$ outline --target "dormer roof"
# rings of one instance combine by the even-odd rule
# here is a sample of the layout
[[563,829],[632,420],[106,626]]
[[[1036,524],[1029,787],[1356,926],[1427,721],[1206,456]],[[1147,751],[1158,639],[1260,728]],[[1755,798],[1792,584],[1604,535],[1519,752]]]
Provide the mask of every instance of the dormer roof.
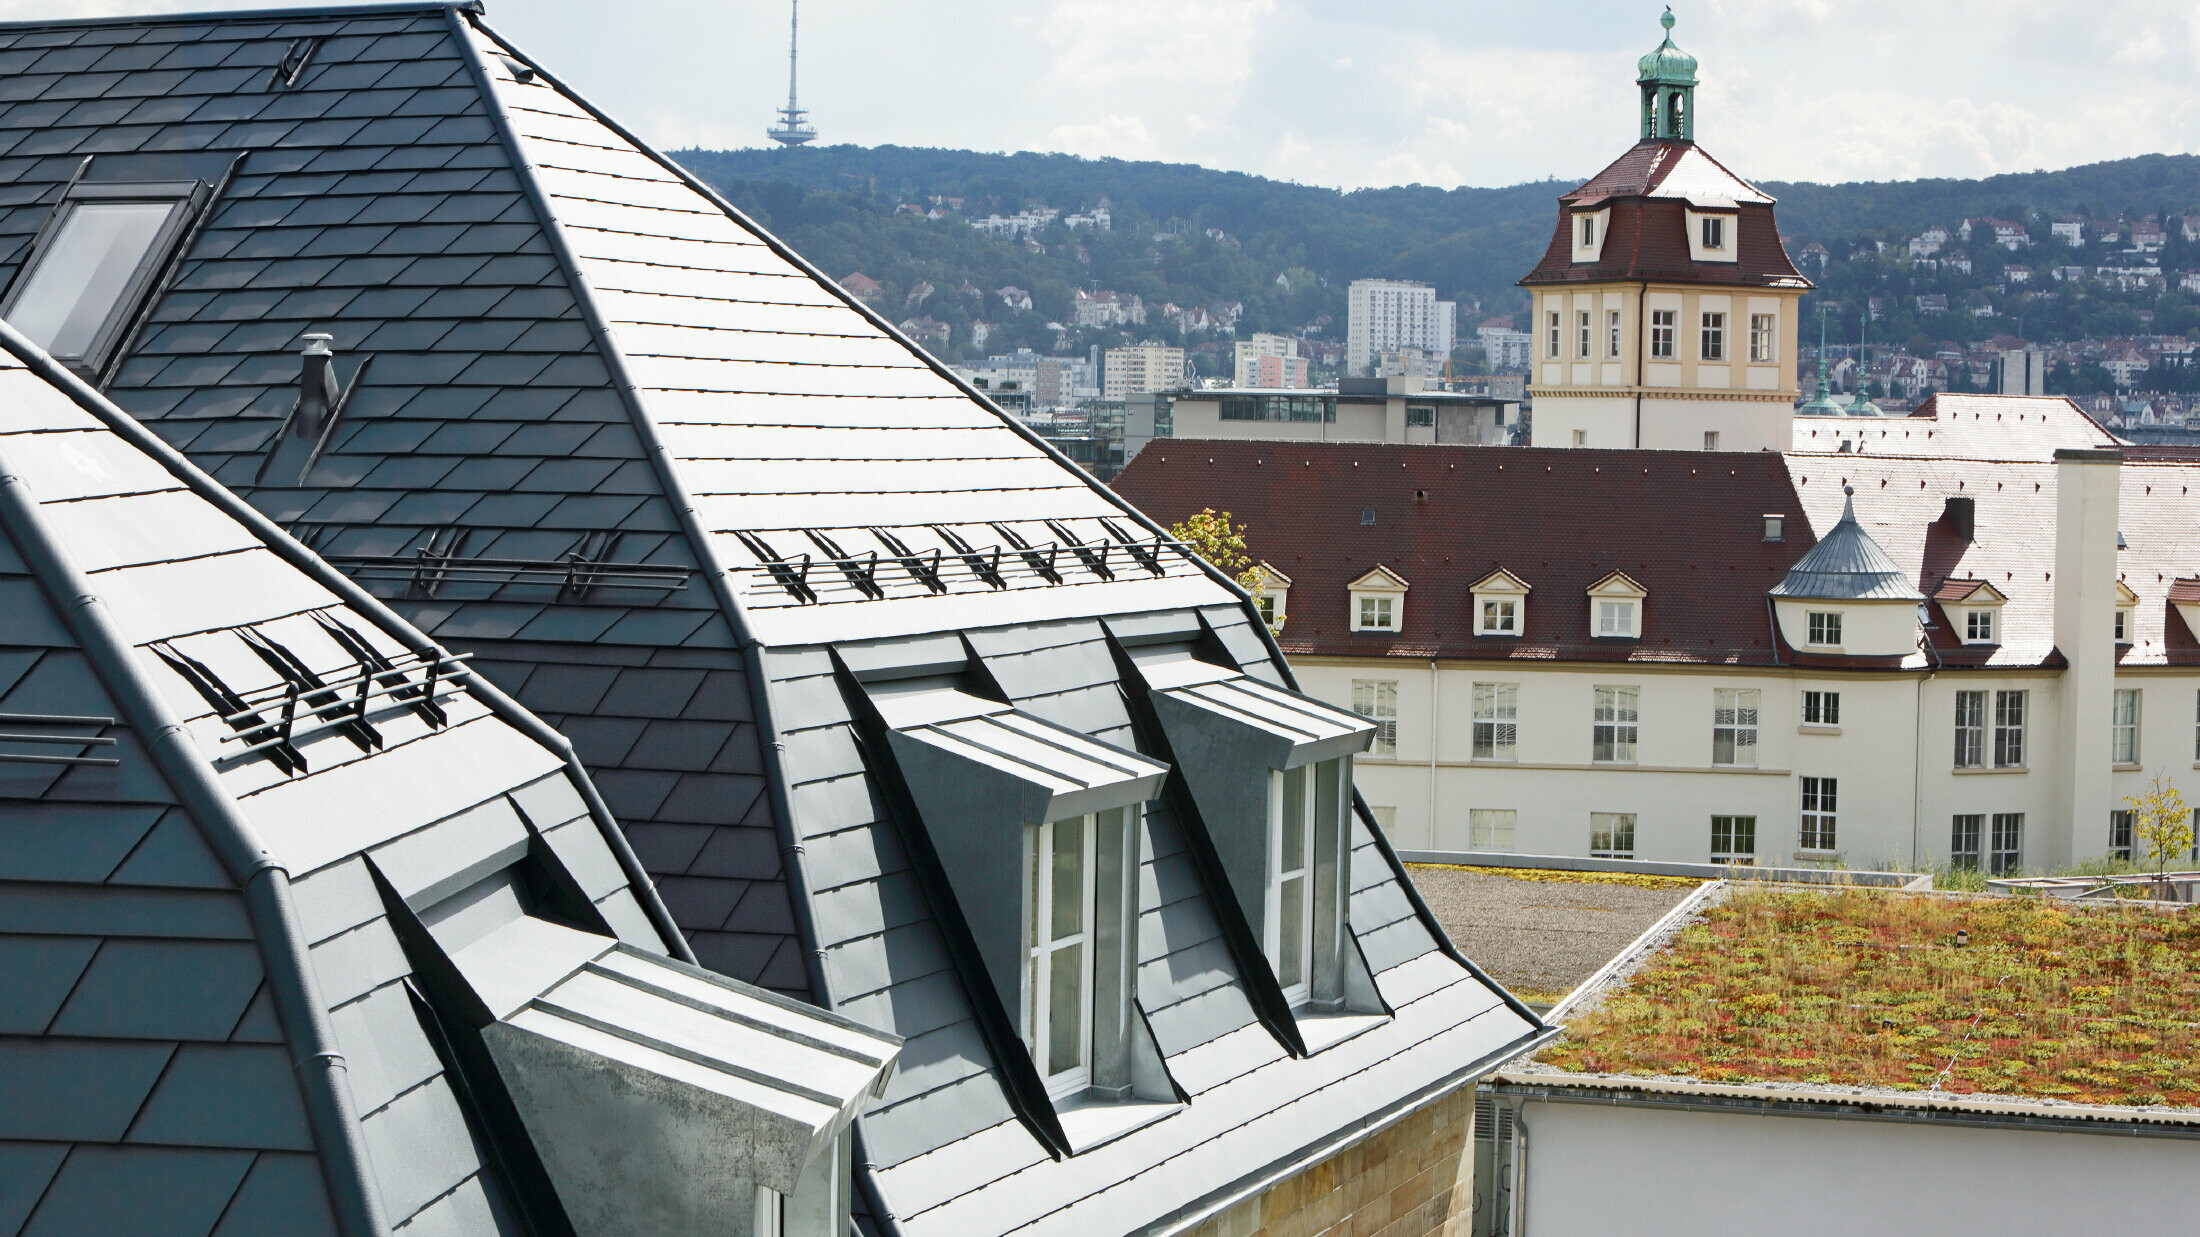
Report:
[[1532,586],[1507,569],[1499,567],[1468,586],[1470,593],[1493,592],[1504,592],[1526,594],[1532,590]]
[[1924,597],[1896,561],[1862,528],[1855,517],[1852,488],[1846,498],[1841,518],[1816,545],[1791,567],[1785,579],[1768,591],[1772,596],[1808,600],[1921,601]]
[[1410,586],[1405,579],[1379,563],[1375,568],[1350,583],[1349,588],[1354,591],[1406,591]]
[[1293,582],[1289,576],[1265,561],[1259,561],[1257,566],[1268,585],[1289,588]]
[[1602,597],[1621,597],[1642,598],[1647,596],[1649,590],[1623,571],[1614,570],[1587,588],[1587,595]]
[[2006,595],[1985,580],[1971,578],[1947,579],[1934,590],[1933,600],[1945,604],[1963,603],[1972,606],[1999,605],[2007,601]]
[[2119,579],[2116,585],[2119,606],[2131,606],[2138,604],[2138,595],[2123,580]]

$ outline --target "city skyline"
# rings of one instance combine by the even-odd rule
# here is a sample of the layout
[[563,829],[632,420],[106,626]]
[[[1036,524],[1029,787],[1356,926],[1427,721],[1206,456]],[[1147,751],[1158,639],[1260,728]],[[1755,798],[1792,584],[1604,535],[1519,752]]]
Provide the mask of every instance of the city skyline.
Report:
[[[943,21],[937,10],[873,0],[815,0],[804,20],[803,93],[824,142],[1043,151],[1197,164],[1343,188],[1406,183],[1493,186],[1589,176],[1632,129],[1631,70],[1662,6],[1620,2],[1467,14],[1429,0],[1405,0],[1378,10],[1289,0],[1133,0],[1017,6],[987,0]],[[2167,4],[2139,1],[2091,8],[2082,22],[2055,5],[1901,7],[1876,0],[1841,6],[1810,0],[1745,6],[1722,2],[1677,5],[1676,41],[1703,61],[1701,141],[1767,180],[1841,181],[1985,176],[2155,153],[2200,152],[2200,107],[2179,80],[2200,64],[2200,19]],[[489,19],[663,148],[758,146],[784,90],[786,6],[778,0],[643,0],[624,24],[605,25],[579,0],[492,3]],[[59,13],[50,0],[0,0],[4,19],[206,10],[210,0],[84,0]]]

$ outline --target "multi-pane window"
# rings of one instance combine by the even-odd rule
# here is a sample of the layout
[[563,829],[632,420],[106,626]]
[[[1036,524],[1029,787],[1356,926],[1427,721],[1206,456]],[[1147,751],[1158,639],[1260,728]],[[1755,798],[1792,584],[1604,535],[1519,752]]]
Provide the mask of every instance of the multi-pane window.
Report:
[[2134,853],[2135,811],[2120,809],[2111,811],[2108,850],[2108,858],[2126,861],[2132,860]]
[[1481,604],[1481,624],[1483,634],[1517,634],[1517,600],[1508,598],[1485,598]]
[[1592,318],[1589,310],[1577,311],[1577,355],[1585,360],[1592,355]]
[[1652,310],[1651,315],[1650,340],[1650,356],[1657,359],[1672,359],[1675,355],[1677,323],[1677,310]]
[[1761,693],[1758,689],[1715,689],[1712,764],[1755,766]]
[[1092,925],[1097,899],[1095,848],[1098,831],[1094,816],[1088,814],[1029,827],[1025,883],[1026,939],[1024,1035],[1051,1095],[1058,1098],[1084,1090],[1091,1082],[1092,1008],[1093,998]]
[[1803,723],[1807,725],[1835,726],[1840,724],[1840,696],[1838,692],[1819,690],[1807,690],[1802,693],[1803,701]]
[[1266,919],[1266,951],[1285,996],[1294,1006],[1306,1000],[1311,992],[1310,966],[1313,950],[1313,844],[1318,791],[1317,764],[1273,772],[1270,799],[1271,823],[1269,888],[1271,913]]
[[2005,768],[2023,767],[2026,759],[2025,730],[2028,692],[2020,690],[1995,692],[1995,707],[1993,741],[1993,757],[1995,766]]
[[2128,635],[2130,610],[2119,608],[2115,611],[2114,626],[2114,641],[2118,644],[2125,644],[2130,642]]
[[1471,809],[1470,814],[1470,848],[1477,850],[1512,850],[1515,845],[1515,831],[1517,812],[1512,809]]
[[1612,813],[1592,812],[1591,820],[1590,857],[1597,858],[1634,859],[1635,814],[1630,813]]
[[1842,642],[1842,614],[1838,612],[1808,612],[1807,617],[1807,643],[1816,646],[1839,646]]
[[1595,247],[1596,223],[1596,217],[1592,215],[1578,216],[1580,237],[1579,244],[1581,248],[1587,249]]
[[1967,690],[1955,692],[1954,768],[1977,768],[1984,764],[1985,754],[1987,691]]
[[1607,315],[1608,335],[1606,353],[1607,358],[1618,358],[1621,351],[1622,333],[1622,313],[1618,310],[1608,310]]
[[1802,803],[1799,850],[1829,852],[1835,850],[1837,778],[1802,777]]
[[1473,685],[1473,756],[1477,759],[1512,760],[1516,758],[1519,684],[1478,682]]
[[1395,598],[1384,595],[1361,595],[1358,599],[1358,618],[1356,629],[1361,630],[1388,631],[1395,630]]
[[1256,607],[1261,618],[1266,625],[1272,628],[1276,625],[1277,610],[1276,599],[1273,594],[1264,592],[1255,597]]
[[2019,870],[2021,856],[2021,839],[2024,817],[2022,813],[1997,813],[1992,816],[1988,870],[1993,875],[2013,875]]
[[1725,312],[1706,312],[1701,315],[1701,360],[1716,361],[1725,359],[1726,318]]
[[1635,761],[1639,719],[1639,688],[1628,686],[1594,686],[1593,741],[1593,759],[1598,762],[1631,763]]
[[1547,356],[1556,360],[1560,355],[1561,348],[1560,339],[1561,334],[1560,313],[1554,310],[1547,313]]
[[1721,250],[1725,249],[1724,230],[1725,218],[1717,216],[1708,216],[1700,219],[1702,248],[1709,250]]
[[1724,864],[1753,863],[1756,855],[1755,838],[1755,816],[1712,816],[1711,824],[1710,862]]
[[1599,600],[1598,604],[1598,622],[1597,635],[1601,637],[1632,637],[1636,634],[1635,627],[1636,603],[1630,600]]
[[1985,817],[1980,814],[1958,814],[1953,817],[1950,850],[1950,867],[1960,869],[1976,869],[1980,864],[1982,834]]
[[1750,350],[1749,359],[1753,362],[1771,362],[1776,360],[1776,317],[1770,314],[1752,314],[1750,318]]
[[1379,758],[1395,758],[1397,741],[1397,681],[1354,679],[1352,685],[1352,705],[1355,712],[1373,723],[1375,733],[1368,755]]
[[1972,643],[1994,643],[1995,613],[1992,609],[1974,609],[1966,612],[1966,641]]
[[2116,689],[2112,707],[2112,761],[2121,765],[2138,764],[2140,759],[2140,692],[2136,689]]

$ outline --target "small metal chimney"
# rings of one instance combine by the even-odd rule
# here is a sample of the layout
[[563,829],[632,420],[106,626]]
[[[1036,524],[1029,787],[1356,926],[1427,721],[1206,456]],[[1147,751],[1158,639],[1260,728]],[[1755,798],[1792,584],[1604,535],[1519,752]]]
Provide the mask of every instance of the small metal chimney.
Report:
[[1944,517],[1961,541],[1969,543],[1975,539],[1975,498],[1968,495],[1950,495],[1945,500]]
[[303,337],[306,343],[301,355],[302,366],[298,407],[292,421],[294,432],[299,436],[319,441],[339,396],[339,388],[334,371],[334,357],[330,345],[334,336],[323,333],[311,333]]

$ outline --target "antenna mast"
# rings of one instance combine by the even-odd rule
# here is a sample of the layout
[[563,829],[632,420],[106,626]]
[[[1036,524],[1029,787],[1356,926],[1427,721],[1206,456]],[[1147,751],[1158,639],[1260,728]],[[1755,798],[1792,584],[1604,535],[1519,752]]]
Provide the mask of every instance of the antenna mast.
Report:
[[790,0],[789,94],[786,107],[780,110],[781,122],[767,129],[767,137],[786,146],[797,146],[816,139],[815,127],[807,122],[805,111],[798,106],[796,91],[797,52],[798,42],[798,0]]

